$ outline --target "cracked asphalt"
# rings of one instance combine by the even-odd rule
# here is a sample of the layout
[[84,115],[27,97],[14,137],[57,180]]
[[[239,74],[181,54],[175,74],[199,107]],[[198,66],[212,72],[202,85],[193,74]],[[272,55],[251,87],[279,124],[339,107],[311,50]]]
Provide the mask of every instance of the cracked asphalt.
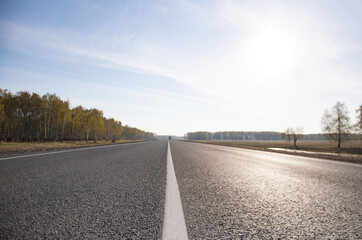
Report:
[[[171,141],[170,146],[188,233],[190,239],[362,239],[362,165],[352,164],[258,151],[203,144]],[[21,158],[0,160],[0,239],[161,239],[165,203],[167,140],[107,147]]]

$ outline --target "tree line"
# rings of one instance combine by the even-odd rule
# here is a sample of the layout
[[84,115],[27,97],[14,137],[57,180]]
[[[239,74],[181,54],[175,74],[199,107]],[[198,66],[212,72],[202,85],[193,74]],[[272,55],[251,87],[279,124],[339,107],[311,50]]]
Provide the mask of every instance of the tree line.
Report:
[[48,93],[42,96],[36,93],[30,93],[26,91],[22,91],[14,94],[6,90],[0,89],[0,141],[60,141],[67,140],[76,141],[81,140],[92,141],[105,140],[114,142],[120,139],[133,140],[155,138],[153,133],[143,131],[137,128],[127,126],[123,126],[121,122],[111,118],[105,118],[102,111],[95,108],[87,109],[81,106],[70,109],[69,101],[63,101],[57,95]]
[[[277,141],[288,140],[295,141],[295,138],[299,139],[303,138],[303,140],[310,141],[322,141],[329,140],[330,138],[327,133],[309,134],[303,134],[299,127],[298,129],[289,128],[284,132],[278,132],[262,131],[258,132],[252,131],[231,131],[209,132],[205,131],[189,132],[185,135],[185,139],[192,140],[251,140],[249,141],[258,140],[268,140]],[[360,140],[361,135],[357,134],[353,134],[349,134],[349,139],[354,140]]]
[[191,132],[187,133],[186,138],[189,140],[282,140],[281,133],[279,132],[270,132],[264,131],[264,132],[242,131],[228,131],[212,132],[199,131],[195,132]]

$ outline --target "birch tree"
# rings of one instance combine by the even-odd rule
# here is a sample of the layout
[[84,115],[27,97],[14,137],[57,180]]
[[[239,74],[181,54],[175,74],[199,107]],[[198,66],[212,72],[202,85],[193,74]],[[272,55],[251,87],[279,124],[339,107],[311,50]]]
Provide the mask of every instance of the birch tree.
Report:
[[322,127],[323,132],[327,133],[330,138],[338,142],[337,148],[341,148],[341,142],[347,138],[349,133],[351,132],[351,128],[350,119],[348,115],[349,114],[347,108],[344,103],[338,102],[330,109],[330,110],[326,109],[323,116],[322,117],[321,121]]

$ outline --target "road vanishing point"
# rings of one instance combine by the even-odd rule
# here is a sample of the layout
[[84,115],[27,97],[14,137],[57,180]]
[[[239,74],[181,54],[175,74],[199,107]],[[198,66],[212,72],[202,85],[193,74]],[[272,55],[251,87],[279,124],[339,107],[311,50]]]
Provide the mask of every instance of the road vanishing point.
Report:
[[149,142],[86,148],[0,159],[0,239],[279,239],[362,239],[362,165],[356,164],[243,149],[177,141],[155,141]]

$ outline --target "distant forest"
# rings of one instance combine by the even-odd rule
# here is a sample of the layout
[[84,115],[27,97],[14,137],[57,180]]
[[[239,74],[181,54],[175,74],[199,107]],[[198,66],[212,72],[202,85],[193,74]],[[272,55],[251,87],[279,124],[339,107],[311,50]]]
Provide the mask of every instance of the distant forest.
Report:
[[155,138],[153,133],[143,131],[137,128],[127,126],[123,126],[121,122],[111,118],[105,118],[102,111],[95,108],[89,109],[80,106],[70,109],[68,101],[64,101],[54,94],[46,94],[42,96],[24,91],[13,94],[6,90],[0,89],[0,141],[52,141],[75,140],[97,141],[98,140],[109,140],[114,142],[120,139],[130,140],[147,139]]
[[[280,140],[284,140],[283,133],[279,132],[270,132],[266,131],[258,132],[254,132],[250,131],[246,132],[240,131],[231,131],[217,132],[211,133],[213,132],[206,132],[201,131],[197,132],[189,132],[186,136],[187,140],[273,140],[277,141]],[[326,134],[303,134],[303,140],[314,141],[320,141],[329,140],[329,136]],[[360,140],[361,135],[357,134],[350,134],[349,137],[350,140]]]

